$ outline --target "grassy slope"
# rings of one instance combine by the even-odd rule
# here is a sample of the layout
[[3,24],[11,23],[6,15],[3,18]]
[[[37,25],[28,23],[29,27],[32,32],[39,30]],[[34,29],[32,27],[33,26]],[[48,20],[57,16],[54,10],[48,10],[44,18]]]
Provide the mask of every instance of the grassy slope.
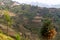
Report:
[[1,33],[0,34],[0,40],[14,40],[14,39]]

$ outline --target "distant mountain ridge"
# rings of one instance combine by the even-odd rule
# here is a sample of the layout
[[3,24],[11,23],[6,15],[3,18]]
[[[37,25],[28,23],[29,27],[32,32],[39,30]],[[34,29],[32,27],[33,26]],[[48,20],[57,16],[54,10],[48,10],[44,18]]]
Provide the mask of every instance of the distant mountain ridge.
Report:
[[27,4],[37,6],[42,7],[53,8],[60,8],[60,4],[53,5],[43,4],[45,3],[34,2],[30,2],[28,3],[20,3],[23,4]]
[[32,2],[29,4],[41,7],[53,8],[60,8],[60,4],[54,5],[49,5],[42,3],[36,2]]
[[[54,5],[50,5],[38,2],[31,2],[27,3],[20,3],[21,4],[27,4],[37,6],[42,7],[53,8],[60,8],[60,4]],[[11,4],[12,2],[16,3],[13,5],[18,4],[19,5],[19,2],[15,1],[7,0],[0,0],[0,2],[5,2],[3,3]]]

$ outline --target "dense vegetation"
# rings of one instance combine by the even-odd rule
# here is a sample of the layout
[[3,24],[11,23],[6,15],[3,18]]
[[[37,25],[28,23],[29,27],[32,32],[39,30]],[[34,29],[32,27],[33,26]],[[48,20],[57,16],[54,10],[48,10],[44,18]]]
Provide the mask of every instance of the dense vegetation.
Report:
[[[27,5],[27,4],[13,5],[15,3],[16,3],[10,0],[6,2],[4,2],[4,0],[1,0],[0,2],[3,2],[4,3],[4,5],[2,5],[0,4],[0,24],[4,26],[3,28],[0,28],[0,30],[2,30],[3,33],[12,37],[13,38],[17,40],[37,40],[40,39],[40,37],[41,35],[40,34],[41,34],[41,28],[44,28],[45,29],[46,27],[48,28],[46,31],[48,31],[48,29],[50,30],[50,29],[52,29],[52,27],[54,28],[53,26],[55,26],[55,28],[57,28],[58,30],[57,30],[59,32],[60,31],[60,27],[59,26],[60,26],[60,8],[57,9],[57,8],[43,8],[44,7],[32,6],[32,5]],[[60,37],[59,36],[60,36],[60,34],[58,34],[58,36],[56,37],[56,40],[58,39],[59,40]],[[50,22],[48,22],[48,20],[51,20],[52,22],[51,22],[52,25],[49,24]],[[46,25],[46,22],[48,22],[47,24],[49,25],[49,27]],[[5,28],[4,27],[6,27],[7,29],[5,30]],[[49,19],[46,21],[46,19]],[[37,20],[39,20],[38,22]],[[40,22],[40,21],[42,21]],[[18,34],[16,35],[16,34]],[[6,1],[6,0],[5,0]],[[17,2],[16,2],[17,3]],[[53,24],[52,23],[53,23]],[[45,27],[45,28],[44,28]],[[4,29],[4,30],[3,29]],[[5,31],[4,31],[5,30]],[[11,30],[12,30],[12,31]]]

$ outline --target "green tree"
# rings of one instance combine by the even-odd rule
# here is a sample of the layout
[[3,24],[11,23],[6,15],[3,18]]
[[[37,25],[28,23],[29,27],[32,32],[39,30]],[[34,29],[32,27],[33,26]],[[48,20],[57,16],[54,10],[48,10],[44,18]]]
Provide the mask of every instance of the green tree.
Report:
[[3,14],[4,12],[4,18],[5,22],[7,25],[7,34],[8,32],[8,26],[11,26],[12,22],[12,20],[10,16],[8,11],[4,11]]
[[[57,35],[56,34],[55,35],[56,31],[55,27],[51,20],[47,19],[43,22],[43,25],[40,31],[41,35],[42,38],[46,38],[43,40],[47,39],[45,40],[49,40],[53,38],[53,36]],[[53,35],[51,35],[52,33]],[[40,34],[39,33],[39,35],[40,35]]]
[[16,35],[16,40],[21,40],[21,37],[19,33],[17,34]]

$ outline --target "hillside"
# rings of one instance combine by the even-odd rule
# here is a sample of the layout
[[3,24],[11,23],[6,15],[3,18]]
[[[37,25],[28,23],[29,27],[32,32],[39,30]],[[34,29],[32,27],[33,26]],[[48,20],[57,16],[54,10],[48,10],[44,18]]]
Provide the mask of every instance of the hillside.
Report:
[[[8,1],[5,0],[5,1],[2,0],[2,3],[4,3],[4,5],[2,5],[0,4],[0,29],[2,31],[3,34],[1,34],[3,36],[3,35],[7,35],[10,36],[12,38],[17,40],[41,40],[42,38],[40,37],[41,36],[41,29],[42,27],[47,27],[47,29],[51,30],[50,29],[54,29],[55,28],[56,30],[55,32],[57,32],[57,35],[54,40],[60,40],[60,27],[59,26],[60,26],[60,8],[46,8],[46,7],[38,7],[38,6],[34,6],[34,5],[20,4],[18,2],[12,1],[11,0],[8,0]],[[49,24],[49,19],[51,24]],[[8,2],[8,1],[10,1]],[[4,38],[6,38],[4,37]],[[47,21],[46,20],[47,20]],[[44,23],[45,23],[45,24]],[[46,24],[47,23],[47,24]],[[45,28],[44,28],[45,29]],[[50,32],[50,31],[49,32]],[[7,39],[6,39],[7,40]]]
[[1,33],[0,34],[0,40],[14,40],[14,39]]

